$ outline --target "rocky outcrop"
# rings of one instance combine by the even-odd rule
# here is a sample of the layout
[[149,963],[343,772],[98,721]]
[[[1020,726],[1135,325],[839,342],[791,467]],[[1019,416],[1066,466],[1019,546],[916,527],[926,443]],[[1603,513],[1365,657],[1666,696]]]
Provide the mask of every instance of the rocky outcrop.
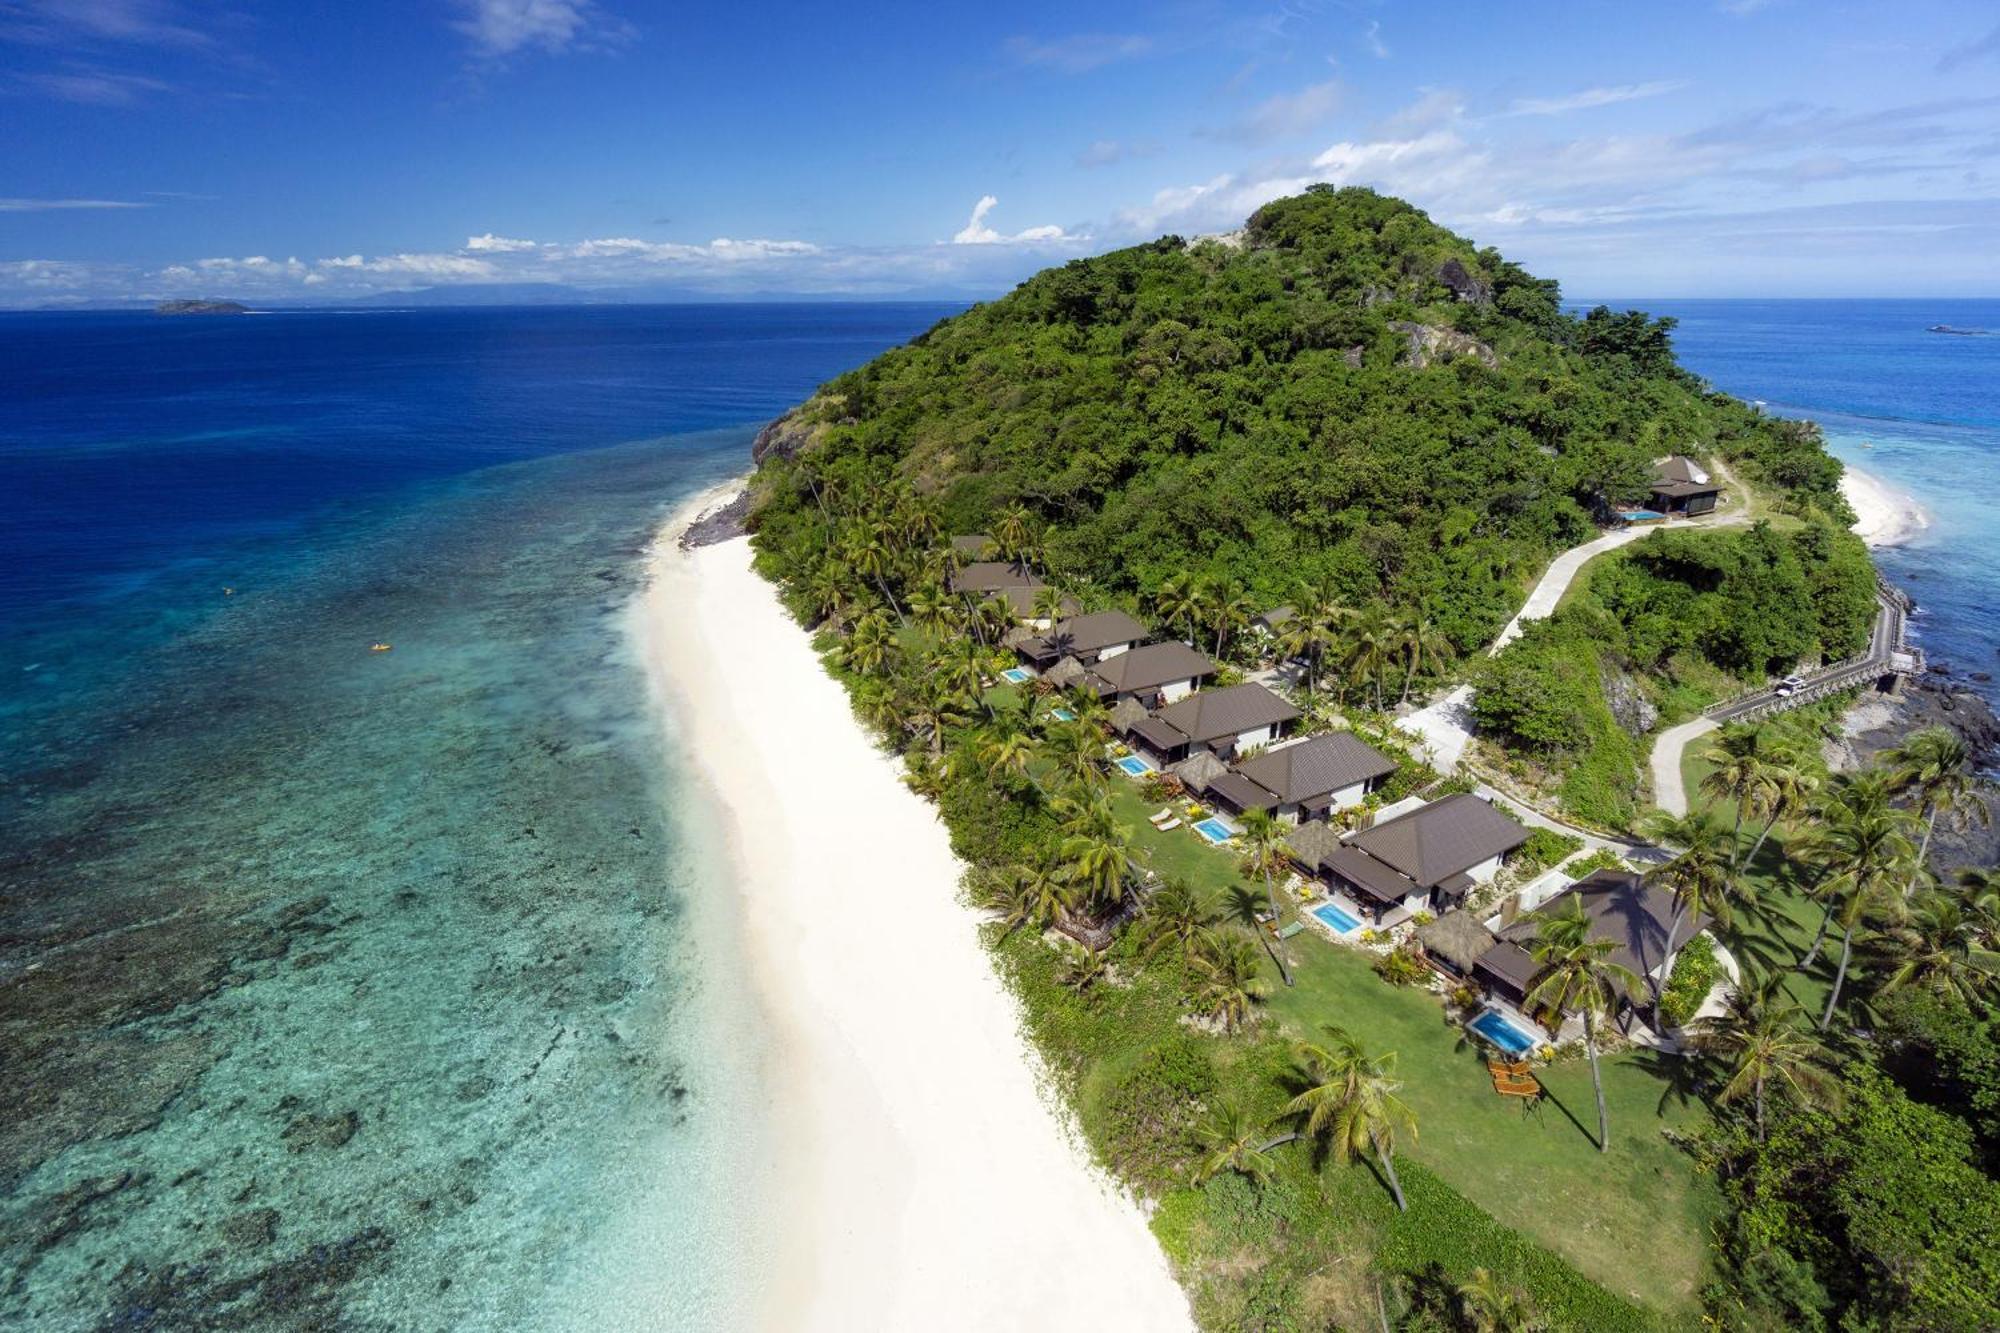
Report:
[[703,514],[690,524],[680,537],[678,543],[680,549],[687,550],[718,544],[745,535],[750,507],[750,493],[746,489],[736,495],[725,505]]
[[1406,345],[1404,360],[1406,364],[1420,369],[1461,357],[1471,357],[1489,368],[1497,366],[1499,359],[1491,346],[1470,335],[1445,327],[1398,320],[1389,322],[1389,328],[1405,337]]
[[1609,709],[1620,728],[1636,738],[1651,733],[1659,722],[1658,710],[1645,695],[1634,677],[1615,667],[1607,666],[1603,671],[1603,688]]
[[805,404],[789,410],[759,431],[752,444],[752,462],[760,466],[770,457],[790,458],[811,445],[817,437],[820,427],[805,418]]
[[1493,293],[1491,284],[1470,270],[1458,258],[1454,257],[1445,261],[1437,271],[1438,280],[1449,288],[1458,301],[1483,307],[1491,305]]
[[[1895,698],[1867,695],[1849,715],[1841,737],[1827,745],[1827,758],[1837,768],[1848,771],[1871,764],[1917,729],[1942,725],[1961,735],[1970,750],[1974,767],[1989,778],[2000,773],[2000,720],[1983,697],[1964,686],[1945,679],[1908,680]],[[1933,868],[1948,874],[1963,866],[1990,865],[2000,862],[2000,787],[1988,784],[1980,794],[1989,818],[1951,826],[1940,823],[1933,841],[1930,859]]]

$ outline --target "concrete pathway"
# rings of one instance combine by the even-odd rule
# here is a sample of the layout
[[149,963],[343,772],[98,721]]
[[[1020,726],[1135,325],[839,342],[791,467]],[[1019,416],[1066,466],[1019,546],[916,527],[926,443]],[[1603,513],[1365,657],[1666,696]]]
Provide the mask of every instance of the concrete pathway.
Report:
[[1555,558],[1530,593],[1520,611],[1503,629],[1488,650],[1489,655],[1496,655],[1507,645],[1520,637],[1526,623],[1550,617],[1576,575],[1589,560],[1600,554],[1620,548],[1667,524],[1640,528],[1626,528],[1607,533],[1591,541],[1569,549]]
[[1682,771],[1682,756],[1687,745],[1698,738],[1718,729],[1719,724],[1710,717],[1702,716],[1661,733],[1653,748],[1650,759],[1655,805],[1675,817],[1686,815],[1689,807]]

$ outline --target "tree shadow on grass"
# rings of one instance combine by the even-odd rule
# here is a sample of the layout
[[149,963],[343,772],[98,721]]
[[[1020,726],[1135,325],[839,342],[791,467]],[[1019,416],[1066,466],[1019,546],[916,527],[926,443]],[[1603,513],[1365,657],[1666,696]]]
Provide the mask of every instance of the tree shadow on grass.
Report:
[[[1544,1101],[1554,1106],[1594,1148],[1598,1146],[1596,1137],[1576,1116],[1562,1099],[1558,1097],[1545,1079],[1538,1079],[1542,1090],[1537,1102]],[[1530,1115],[1539,1121],[1540,1115],[1539,1109],[1529,1112],[1524,1109],[1524,1118]]]
[[1698,1057],[1642,1048],[1629,1057],[1630,1064],[1663,1083],[1661,1095],[1656,1105],[1656,1114],[1664,1118],[1670,1106],[1686,1107],[1706,1104],[1715,1086],[1707,1061]]

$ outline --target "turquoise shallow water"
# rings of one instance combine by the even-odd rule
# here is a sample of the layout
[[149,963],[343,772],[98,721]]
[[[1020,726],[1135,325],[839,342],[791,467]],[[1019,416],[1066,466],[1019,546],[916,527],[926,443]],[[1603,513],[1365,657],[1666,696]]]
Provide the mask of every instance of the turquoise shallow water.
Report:
[[670,766],[622,630],[645,538],[676,498],[742,468],[747,433],[727,432],[495,468],[329,520],[307,550],[234,553],[246,587],[199,615],[100,706],[89,734],[43,744],[10,781],[5,876],[11,961],[6,1018],[10,1063],[30,1076],[8,1094],[0,1323],[25,1327],[729,1327],[758,1244],[734,1164],[760,1154],[759,1026],[737,988],[725,919],[701,923],[708,849]]

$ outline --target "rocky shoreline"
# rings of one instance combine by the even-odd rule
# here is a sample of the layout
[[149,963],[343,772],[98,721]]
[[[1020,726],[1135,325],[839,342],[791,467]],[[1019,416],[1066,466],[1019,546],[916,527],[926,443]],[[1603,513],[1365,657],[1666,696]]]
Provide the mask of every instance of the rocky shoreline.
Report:
[[[1898,696],[1870,696],[1857,703],[1847,716],[1840,738],[1828,744],[1828,757],[1834,768],[1845,771],[1867,766],[1918,729],[1945,725],[1966,740],[1976,770],[1992,779],[2000,775],[2000,719],[1985,698],[1966,684],[1938,674],[1910,681]],[[1962,867],[2000,863],[2000,787],[1989,782],[1982,796],[1990,819],[1983,825],[1976,820],[1958,829],[1940,824],[1933,841],[1931,863],[1946,874]]]

